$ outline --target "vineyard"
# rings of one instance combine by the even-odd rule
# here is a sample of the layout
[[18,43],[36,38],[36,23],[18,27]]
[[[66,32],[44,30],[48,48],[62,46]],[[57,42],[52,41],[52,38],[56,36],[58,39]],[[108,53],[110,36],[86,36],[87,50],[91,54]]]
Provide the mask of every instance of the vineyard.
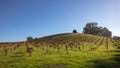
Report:
[[36,39],[35,39],[31,42],[26,42],[28,41],[22,42],[14,42],[4,43],[0,43],[0,68],[120,68],[120,41],[114,39],[101,36],[91,35],[87,34],[71,33],[67,33],[63,34],[60,34],[48,36]]

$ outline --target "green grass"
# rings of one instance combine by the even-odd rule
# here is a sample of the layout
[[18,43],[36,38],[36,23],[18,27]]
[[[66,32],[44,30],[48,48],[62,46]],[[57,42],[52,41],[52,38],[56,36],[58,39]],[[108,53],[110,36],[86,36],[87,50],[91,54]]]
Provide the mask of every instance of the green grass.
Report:
[[[5,56],[4,53],[4,49],[2,48],[0,48],[0,68],[120,68],[120,50],[115,47],[111,46],[113,45],[109,38],[109,49],[107,50],[105,46],[106,40],[106,38],[104,37],[90,35],[80,34],[70,34],[66,35],[66,34],[64,35],[60,35],[46,38],[48,41],[48,39],[57,42],[56,40],[61,40],[65,41],[67,40],[68,44],[71,41],[76,41],[82,43],[84,43],[84,50],[81,46],[81,50],[78,50],[80,49],[73,47],[75,48],[68,48],[68,52],[66,52],[66,50],[64,46],[62,48],[61,47],[59,52],[57,49],[51,48],[50,47],[48,48],[45,46],[35,47],[31,45],[29,45],[33,47],[33,49],[32,56],[28,56],[30,55],[26,52],[26,49],[25,44],[21,44],[23,45],[15,50],[14,49],[13,50],[14,46],[9,46],[8,55],[9,56]],[[89,49],[93,47],[98,47],[98,49],[92,51],[92,50]],[[101,43],[99,42],[104,38],[102,45],[99,44]],[[98,43],[94,44],[99,37],[101,39],[97,41],[97,42]],[[91,42],[89,41],[94,40]],[[45,44],[43,45],[48,45],[46,44]],[[82,45],[83,44],[79,44],[81,45]],[[95,38],[96,36],[96,40]],[[44,39],[43,40],[44,42]]]
[[[12,54],[8,54],[8,56],[4,56],[2,49],[1,47],[0,52],[1,50],[0,55],[0,68],[114,68],[114,66],[119,66],[116,64],[120,63],[120,50],[116,50],[118,49],[111,47],[113,46],[109,47],[109,50],[105,50],[107,49],[103,46],[100,46],[97,50],[93,51],[89,51],[87,48],[83,50],[79,51],[79,50],[75,48],[72,50],[69,49],[69,53],[67,54],[64,48],[60,49],[59,53],[57,50],[55,52],[52,48],[48,49],[48,53],[46,53],[46,49],[43,51],[39,49],[41,48],[38,48],[34,47],[34,50],[32,56],[29,56],[29,54],[25,52],[25,47],[26,46],[22,45],[23,46],[14,51],[13,52]],[[111,66],[113,67],[110,67]]]

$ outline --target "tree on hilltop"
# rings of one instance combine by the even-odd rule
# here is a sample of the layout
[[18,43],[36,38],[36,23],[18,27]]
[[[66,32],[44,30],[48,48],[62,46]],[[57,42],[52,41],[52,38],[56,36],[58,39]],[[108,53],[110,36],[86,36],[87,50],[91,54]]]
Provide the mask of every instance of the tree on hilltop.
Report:
[[76,29],[75,30],[74,28],[73,33],[78,33]]
[[83,29],[83,33],[88,34],[98,35],[98,36],[111,37],[112,36],[112,32],[110,31],[105,27],[100,27],[99,28],[98,23],[94,22],[89,22],[91,23],[87,23],[85,27]]
[[33,41],[33,37],[31,36],[29,36],[25,39],[27,39],[27,42],[32,43]]

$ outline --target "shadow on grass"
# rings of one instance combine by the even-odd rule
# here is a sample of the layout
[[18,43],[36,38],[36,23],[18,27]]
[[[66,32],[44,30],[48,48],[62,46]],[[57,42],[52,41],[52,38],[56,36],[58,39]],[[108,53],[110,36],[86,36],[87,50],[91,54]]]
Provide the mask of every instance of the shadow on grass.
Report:
[[108,52],[119,52],[120,54],[120,50],[113,50],[109,51],[105,51]]
[[93,61],[89,61],[92,62],[95,64],[94,67],[95,68],[120,68],[120,50],[115,50],[113,51],[108,51],[111,52],[116,52],[118,54],[113,55],[113,57],[109,59],[102,60],[98,59]]
[[25,53],[21,52],[16,52],[16,54],[15,52],[13,56],[10,57],[21,57],[25,55]]
[[66,68],[66,65],[64,64],[51,64],[47,65],[48,64],[44,65],[41,67],[39,68]]

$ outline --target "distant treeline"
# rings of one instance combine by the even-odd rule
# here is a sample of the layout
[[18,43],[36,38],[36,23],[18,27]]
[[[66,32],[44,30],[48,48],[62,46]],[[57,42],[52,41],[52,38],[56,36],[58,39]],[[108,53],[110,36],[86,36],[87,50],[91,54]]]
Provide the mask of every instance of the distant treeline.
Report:
[[113,39],[118,40],[120,40],[120,37],[118,36],[113,36]]
[[19,41],[17,42],[0,42],[0,44],[15,44],[20,43],[24,43],[24,41]]

